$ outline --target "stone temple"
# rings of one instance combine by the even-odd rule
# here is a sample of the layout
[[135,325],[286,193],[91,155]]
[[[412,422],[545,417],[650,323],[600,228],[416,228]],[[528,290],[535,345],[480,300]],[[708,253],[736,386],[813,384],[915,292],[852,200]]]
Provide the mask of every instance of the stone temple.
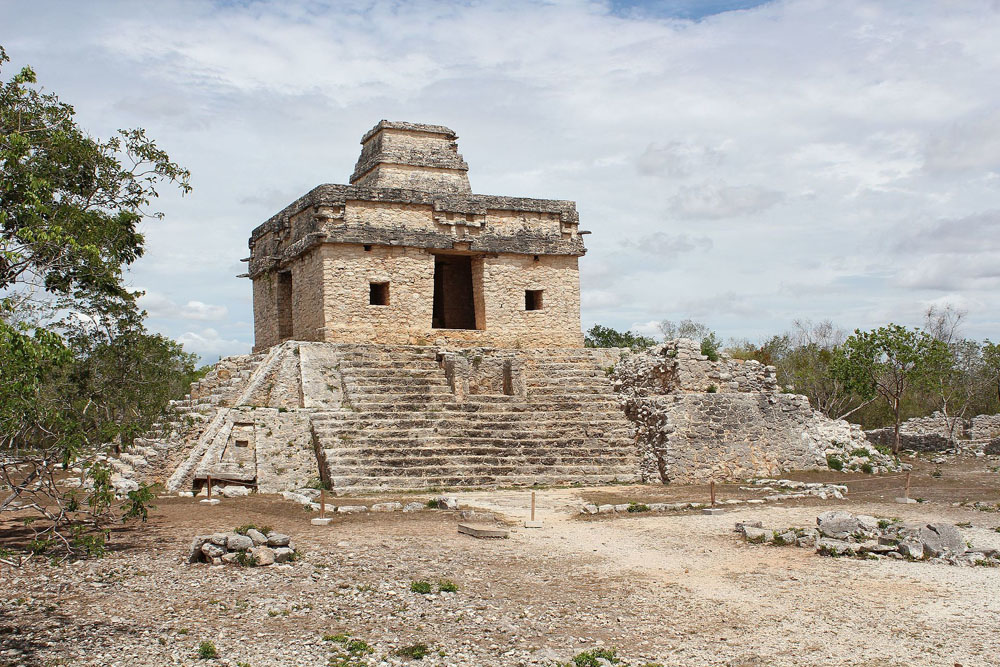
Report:
[[512,348],[582,348],[579,291],[578,260],[585,252],[574,202],[472,194],[467,165],[458,151],[455,132],[443,126],[382,121],[362,137],[362,151],[348,185],[324,185],[316,188],[253,231],[250,241],[249,276],[253,282],[256,351],[261,351],[286,340],[382,344]]
[[253,285],[255,347],[252,354],[222,359],[146,438],[140,438],[112,463],[119,489],[134,488],[137,479],[163,482],[169,492],[201,488],[208,482],[268,492],[287,492],[326,485],[336,491],[435,487],[742,479],[790,468],[825,467],[831,456],[843,458],[846,469],[888,468],[857,427],[813,412],[806,397],[782,393],[772,367],[730,359],[709,360],[692,340],[671,341],[646,352],[582,347],[578,259],[586,252],[574,202],[473,194],[454,131],[442,126],[382,121],[362,137],[362,151],[348,185],[320,185],[252,231],[247,274]]

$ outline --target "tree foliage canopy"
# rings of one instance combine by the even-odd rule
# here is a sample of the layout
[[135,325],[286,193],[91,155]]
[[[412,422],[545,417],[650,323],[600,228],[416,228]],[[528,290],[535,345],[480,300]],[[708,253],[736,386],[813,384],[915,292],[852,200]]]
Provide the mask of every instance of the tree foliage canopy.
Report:
[[[46,521],[34,523],[34,551],[60,545],[67,553],[100,550],[102,521],[109,516],[145,517],[145,504],[152,496],[147,488],[130,491],[122,507],[115,509],[112,473],[97,462],[104,449],[126,445],[158,417],[171,397],[177,397],[194,374],[194,357],[184,353],[179,344],[145,330],[135,294],[123,283],[123,270],[143,255],[143,237],[138,228],[143,219],[162,217],[148,209],[160,183],[176,184],[184,194],[190,190],[189,175],[139,129],[122,130],[106,142],[91,137],[75,124],[73,107],[37,86],[35,71],[26,66],[0,85],[0,367],[0,479],[11,491],[0,498],[0,511],[35,509]],[[94,488],[84,502],[61,486],[57,469],[73,465],[88,467]],[[0,73],[9,59],[0,46]]]

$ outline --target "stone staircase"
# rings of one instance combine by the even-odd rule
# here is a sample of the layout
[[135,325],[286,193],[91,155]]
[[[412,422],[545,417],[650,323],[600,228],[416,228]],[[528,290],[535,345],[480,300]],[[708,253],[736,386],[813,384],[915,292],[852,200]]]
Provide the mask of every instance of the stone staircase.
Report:
[[312,420],[333,488],[355,489],[475,486],[507,486],[579,482],[592,483],[635,480],[638,467],[632,432],[598,358],[588,350],[528,350],[515,353],[523,360],[525,395],[471,394],[457,401],[440,361],[437,348],[408,346],[356,346],[340,346],[338,366],[344,394],[341,408],[314,411]]
[[204,378],[192,384],[190,392],[184,399],[172,400],[162,419],[154,424],[144,437],[137,438],[116,457],[109,457],[105,462],[114,470],[113,481],[120,490],[134,489],[137,481],[163,482],[183,459],[192,446],[197,442],[220,408],[230,407],[237,399],[253,373],[267,355],[253,354],[227,357],[220,360]]

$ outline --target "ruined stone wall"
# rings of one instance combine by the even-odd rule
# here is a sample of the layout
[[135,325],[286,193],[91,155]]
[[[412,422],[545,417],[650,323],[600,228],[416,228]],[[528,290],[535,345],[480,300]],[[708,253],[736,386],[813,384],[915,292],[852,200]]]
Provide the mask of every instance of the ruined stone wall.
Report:
[[1000,438],[1000,415],[980,415],[972,418],[969,431],[971,438],[979,440]]
[[674,392],[709,392],[713,393],[778,392],[775,367],[764,365],[756,361],[732,359],[721,353],[717,361],[712,361],[700,352],[700,344],[690,339],[676,339],[653,347],[640,354],[627,354],[621,361],[622,382],[639,382],[635,389],[653,393]]
[[[979,415],[970,419],[956,418],[946,418],[941,412],[935,412],[929,416],[908,419],[900,424],[900,448],[918,451],[944,451],[957,448],[981,449],[983,441],[1000,438],[1000,415]],[[890,427],[868,430],[866,434],[871,441],[887,446],[894,444],[894,429]]]
[[881,473],[897,467],[896,463],[873,448],[859,427],[842,420],[832,420],[813,410],[805,396],[779,393],[773,367],[721,357],[714,362],[707,359],[694,342],[680,338],[641,352],[626,353],[612,370],[612,380],[628,417],[635,424],[643,478],[652,481],[692,483],[709,480],[738,480],[760,475],[773,476],[782,470],[824,467],[833,459],[847,469]]

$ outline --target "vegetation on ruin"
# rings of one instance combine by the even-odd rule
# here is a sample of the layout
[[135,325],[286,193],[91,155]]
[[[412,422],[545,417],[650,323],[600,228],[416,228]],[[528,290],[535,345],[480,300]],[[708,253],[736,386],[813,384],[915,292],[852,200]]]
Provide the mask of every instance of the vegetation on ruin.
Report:
[[[966,313],[950,307],[927,309],[922,328],[907,328],[893,324],[851,334],[830,322],[795,321],[793,331],[768,337],[759,342],[732,340],[723,348],[715,333],[706,325],[688,319],[677,323],[665,320],[659,326],[663,341],[684,337],[700,342],[702,354],[725,352],[730,358],[755,361],[774,367],[781,390],[808,396],[812,406],[828,417],[848,419],[868,429],[895,427],[904,420],[940,412],[956,436],[960,419],[979,414],[1000,413],[1000,345],[987,339],[981,343],[961,336],[961,326]],[[650,347],[656,340],[598,325],[588,332],[588,344],[597,347]],[[635,345],[623,345],[624,341],[641,341]],[[899,449],[896,441],[890,449]]]
[[[139,129],[122,130],[109,140],[94,139],[75,124],[73,107],[37,85],[35,71],[26,66],[0,85],[0,368],[0,485],[9,490],[0,503],[0,512],[31,510],[36,516],[25,522],[32,553],[63,557],[102,553],[110,524],[135,518],[144,521],[152,494],[146,486],[130,492],[124,502],[116,498],[110,471],[99,463],[101,453],[128,445],[156,421],[171,398],[180,397],[199,375],[193,355],[186,354],[176,342],[145,330],[137,299],[141,294],[127,290],[122,272],[143,254],[143,237],[138,228],[142,220],[161,217],[148,209],[161,183],[174,184],[185,193],[190,190],[189,175]],[[72,467],[88,468],[95,487],[87,493],[66,489],[60,479]],[[10,59],[0,46],[0,71]]]

